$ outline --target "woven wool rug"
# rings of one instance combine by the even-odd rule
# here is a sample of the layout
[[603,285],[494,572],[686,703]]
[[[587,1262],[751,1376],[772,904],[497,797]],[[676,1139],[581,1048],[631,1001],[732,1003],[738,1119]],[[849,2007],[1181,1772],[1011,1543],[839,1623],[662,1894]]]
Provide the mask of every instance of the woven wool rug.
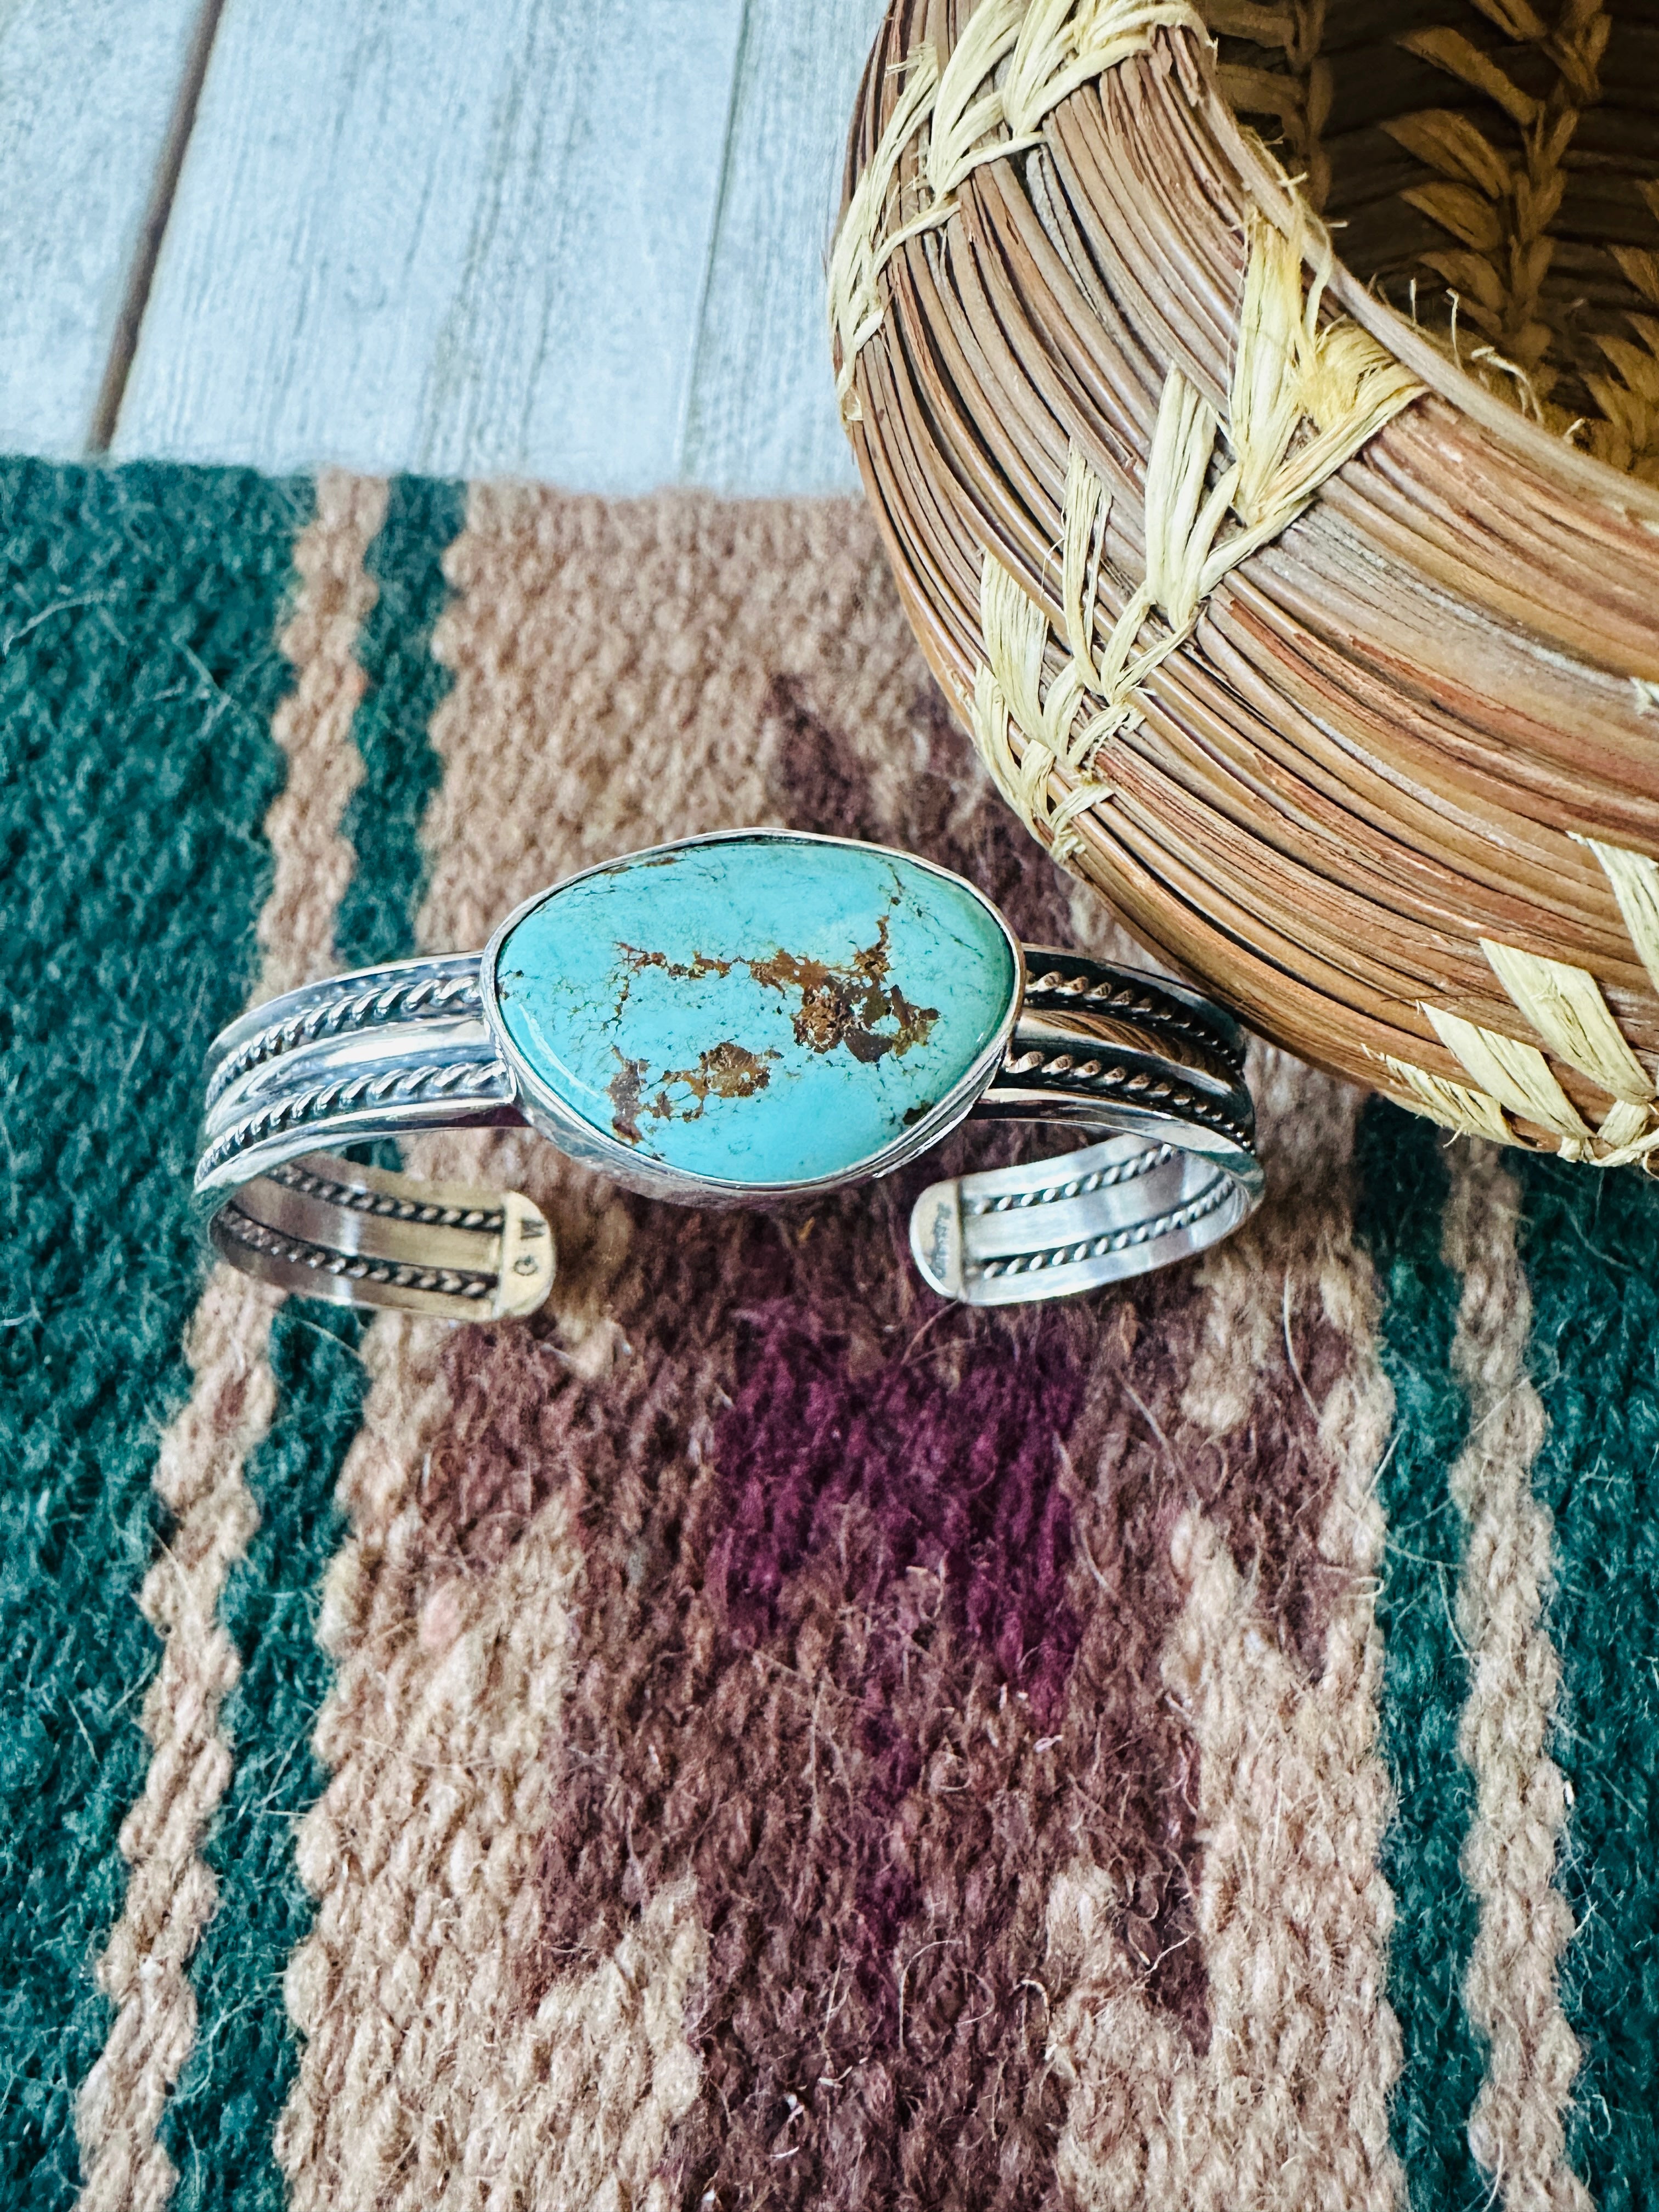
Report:
[[1280,1059],[1255,1061],[1271,1195],[1249,1229],[1205,1261],[1095,1299],[1002,1316],[939,1308],[907,1264],[908,1178],[788,1216],[701,1216],[630,1199],[518,1134],[423,1142],[411,1165],[513,1180],[554,1218],[561,1273],[535,1322],[463,1328],[278,1300],[204,1261],[186,1200],[203,1048],[246,1002],[343,964],[478,944],[514,902],[580,865],[674,834],[765,821],[897,842],[970,874],[1030,936],[1121,951],[1111,919],[1015,831],[924,676],[860,507],[670,498],[621,507],[519,489],[9,464],[0,472],[4,957],[3,1639],[0,2169],[8,2208],[422,2208],[1650,2206],[1659,2199],[1659,1194],[1644,1182],[1473,1148]]

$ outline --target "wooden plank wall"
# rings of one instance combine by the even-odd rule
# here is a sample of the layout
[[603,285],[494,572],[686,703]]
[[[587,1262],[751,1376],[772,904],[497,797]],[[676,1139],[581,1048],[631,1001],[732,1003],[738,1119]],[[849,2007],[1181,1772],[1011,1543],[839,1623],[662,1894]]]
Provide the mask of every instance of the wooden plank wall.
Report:
[[725,174],[678,467],[685,478],[738,492],[856,482],[834,404],[824,307],[826,260],[840,198],[845,141],[860,74],[883,12],[880,0],[749,0],[726,154]]
[[[97,442],[100,392],[112,453],[303,470],[327,463],[465,477],[516,474],[616,495],[683,481],[750,493],[842,490],[854,483],[831,394],[822,290],[846,125],[882,0],[125,0],[119,9],[74,0],[0,0],[0,284],[13,301],[39,266],[41,308],[0,368],[0,435],[9,448],[70,454]],[[207,6],[212,38],[198,97],[187,97],[189,47]],[[159,246],[143,259],[146,221],[159,228]]]
[[0,6],[0,448],[62,457],[84,451],[92,436],[109,364],[118,349],[134,270],[143,259],[155,185],[164,169],[179,94],[186,82],[201,0],[12,0]]

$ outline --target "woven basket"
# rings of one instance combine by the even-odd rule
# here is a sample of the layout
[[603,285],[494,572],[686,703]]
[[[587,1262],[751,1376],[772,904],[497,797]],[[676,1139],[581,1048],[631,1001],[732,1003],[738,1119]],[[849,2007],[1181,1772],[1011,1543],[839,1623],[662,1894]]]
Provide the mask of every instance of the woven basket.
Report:
[[931,663],[1006,796],[1056,857],[1097,885],[1146,944],[1275,1041],[1462,1129],[1604,1164],[1659,1164],[1659,21],[1653,0],[1571,0],[1550,24],[1525,0],[1211,2],[1208,27],[1183,0],[893,0],[865,76],[830,278],[842,411],[910,616]]

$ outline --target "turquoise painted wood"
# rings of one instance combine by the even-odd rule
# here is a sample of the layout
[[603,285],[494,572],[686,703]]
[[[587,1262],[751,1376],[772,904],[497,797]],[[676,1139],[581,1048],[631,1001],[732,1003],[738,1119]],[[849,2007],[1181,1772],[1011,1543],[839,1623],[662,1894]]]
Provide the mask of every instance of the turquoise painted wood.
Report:
[[512,927],[499,949],[495,973],[499,1012],[510,1040],[537,1080],[565,1109],[641,1159],[682,1173],[754,1188],[853,1174],[898,1141],[963,1085],[999,1037],[1018,990],[1017,961],[996,911],[970,888],[896,854],[818,841],[744,836],[633,858],[556,889]]

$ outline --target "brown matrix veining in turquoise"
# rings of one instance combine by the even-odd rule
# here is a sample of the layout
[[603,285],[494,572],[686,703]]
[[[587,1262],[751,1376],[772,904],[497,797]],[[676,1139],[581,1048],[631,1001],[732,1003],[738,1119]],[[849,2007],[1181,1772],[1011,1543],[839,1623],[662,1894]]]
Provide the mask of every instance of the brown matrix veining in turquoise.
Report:
[[635,1153],[684,1173],[759,1187],[843,1175],[884,1152],[961,1085],[997,1037],[1018,982],[1015,958],[995,912],[968,887],[897,854],[824,841],[758,837],[723,840],[620,862],[556,890],[513,927],[497,956],[497,997],[507,1035],[538,1079],[569,1109]]

